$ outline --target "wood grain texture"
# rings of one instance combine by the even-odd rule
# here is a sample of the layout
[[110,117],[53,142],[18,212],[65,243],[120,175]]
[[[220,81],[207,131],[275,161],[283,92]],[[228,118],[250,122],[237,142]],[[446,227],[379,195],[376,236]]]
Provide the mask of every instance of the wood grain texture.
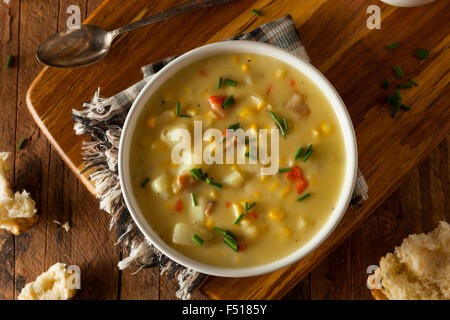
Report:
[[[399,126],[389,151],[397,161],[403,159],[402,153],[416,139],[413,151],[420,150],[418,158],[423,159],[437,144],[441,135],[434,132],[423,141],[421,135],[428,136],[430,124],[438,115],[434,110],[428,119],[423,112],[425,108],[432,109],[439,104],[448,106],[448,91],[439,91],[442,85],[448,86],[448,55],[445,44],[446,39],[438,40],[439,32],[448,27],[448,8],[441,4],[412,9],[398,9],[382,5],[383,31],[364,31],[366,2],[341,1],[345,4],[323,0],[298,1],[243,1],[224,11],[215,20],[224,30],[211,23],[201,33],[192,23],[181,35],[183,46],[173,50],[180,38],[172,35],[169,46],[158,40],[150,43],[151,52],[140,61],[127,61],[130,72],[110,79],[98,78],[98,73],[89,73],[95,85],[70,103],[72,108],[89,99],[98,85],[106,96],[124,88],[140,77],[140,65],[175,53],[180,53],[204,42],[221,40],[224,33],[234,34],[256,27],[261,23],[291,12],[315,65],[320,67],[341,93],[353,117],[361,150],[361,131],[366,139],[377,125],[369,126],[371,119],[382,119],[382,127]],[[0,150],[13,152],[11,180],[17,189],[27,188],[38,201],[41,218],[38,226],[18,238],[0,230],[0,300],[14,298],[25,282],[31,281],[50,264],[58,260],[82,266],[82,290],[77,294],[77,299],[143,299],[174,298],[174,283],[158,277],[158,270],[148,269],[133,275],[134,270],[118,272],[116,266],[121,254],[114,245],[116,238],[108,229],[108,216],[97,209],[98,204],[59,157],[59,150],[48,144],[24,108],[25,92],[40,68],[34,57],[34,50],[41,39],[63,26],[66,3],[79,3],[88,15],[100,4],[101,0],[45,1],[40,5],[34,0],[12,0],[8,6],[0,1],[0,58],[3,63],[10,53],[20,56],[9,70],[0,62]],[[441,219],[449,221],[449,137],[418,168],[414,169],[408,179],[345,241],[286,295],[285,299],[344,299],[372,299],[364,284],[368,265],[377,264],[380,257],[400,243],[403,238],[413,232],[430,231]],[[389,122],[390,109],[383,101],[384,92],[377,85],[386,77],[393,78],[390,63],[401,63],[404,70],[418,75],[421,88],[404,94],[419,110],[403,115],[396,121]],[[132,18],[148,14],[182,1],[136,1],[126,2],[134,6],[148,6],[147,10],[136,11],[122,17],[120,22],[130,22]],[[391,180],[392,169],[387,177],[376,175],[382,185],[376,190],[380,190],[387,184],[392,187],[376,200],[378,205],[403,179]],[[142,31],[147,42],[156,31],[162,34],[179,17]],[[421,62],[412,57],[417,45],[432,49],[432,59]],[[384,52],[384,45],[392,41],[401,41],[402,51]],[[72,228],[69,234],[53,223],[53,219],[71,221]],[[267,15],[261,19],[254,18],[247,10],[253,7],[260,9]],[[24,150],[16,151],[15,146],[23,136],[31,139]],[[416,158],[399,163],[406,166],[405,173],[421,161]],[[211,18],[200,12],[194,15],[197,24]],[[442,125],[448,114],[436,122],[436,128],[449,131]],[[374,158],[385,151],[378,146],[369,156]],[[407,33],[409,18],[418,25]],[[377,166],[370,171],[382,170],[381,161],[375,161]],[[65,132],[72,133],[72,124],[66,124]],[[142,36],[130,34],[129,42]],[[205,299],[199,291],[192,298]],[[73,91],[74,87],[68,83],[64,90]],[[390,148],[391,144],[387,136],[383,143]],[[175,25],[179,30],[183,23],[181,18]],[[142,43],[134,48],[142,54]],[[348,14],[338,15],[347,6]],[[61,107],[56,98],[53,107]],[[374,132],[370,142],[379,137]],[[345,65],[334,71],[339,62]],[[405,146],[397,150],[399,144]],[[366,146],[364,153],[371,148]]]

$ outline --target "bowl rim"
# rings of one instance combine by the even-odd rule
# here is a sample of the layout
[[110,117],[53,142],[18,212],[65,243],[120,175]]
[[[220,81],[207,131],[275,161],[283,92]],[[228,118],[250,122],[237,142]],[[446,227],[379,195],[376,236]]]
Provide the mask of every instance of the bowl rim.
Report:
[[[308,255],[324,242],[334,230],[344,215],[352,196],[356,181],[358,157],[355,133],[352,122],[346,107],[335,88],[331,84],[319,71],[308,62],[280,48],[267,44],[254,41],[238,40],[227,40],[206,45],[192,50],[183,54],[168,64],[155,75],[144,87],[138,95],[127,116],[122,132],[119,148],[119,160],[118,167],[120,184],[125,203],[134,221],[147,240],[165,255],[174,261],[186,267],[199,272],[211,275],[225,277],[245,277],[261,275],[286,267],[300,260]],[[343,136],[347,155],[343,186],[335,207],[328,219],[318,232],[305,244],[290,254],[278,260],[262,265],[250,267],[220,267],[203,263],[186,256],[171,247],[156,234],[140,210],[132,191],[129,166],[130,150],[130,141],[134,134],[134,124],[153,93],[171,76],[189,65],[204,58],[225,53],[247,53],[267,56],[284,62],[304,74],[319,87],[330,103],[337,117]]]

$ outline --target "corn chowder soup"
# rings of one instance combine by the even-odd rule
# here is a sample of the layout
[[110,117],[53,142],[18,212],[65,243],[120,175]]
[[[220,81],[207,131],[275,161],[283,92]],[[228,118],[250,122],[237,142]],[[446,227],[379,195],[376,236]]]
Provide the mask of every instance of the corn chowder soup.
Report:
[[[303,74],[281,61],[266,56],[241,54],[224,54],[203,59],[176,73],[155,92],[138,119],[132,140],[130,160],[132,186],[138,205],[153,229],[165,242],[179,252],[199,262],[222,267],[252,267],[269,263],[289,255],[307,243],[322,228],[334,209],[343,185],[346,158],[343,137],[337,118],[328,100],[318,87]],[[224,149],[235,146],[235,137],[226,133],[225,129],[279,129],[279,169],[275,175],[261,175],[261,164],[194,164],[190,161],[177,165],[171,159],[172,149],[178,142],[174,133],[181,129],[186,129],[193,134],[194,121],[202,121],[203,132],[209,128],[217,128],[224,132],[222,141],[203,141],[203,151],[209,145]]]

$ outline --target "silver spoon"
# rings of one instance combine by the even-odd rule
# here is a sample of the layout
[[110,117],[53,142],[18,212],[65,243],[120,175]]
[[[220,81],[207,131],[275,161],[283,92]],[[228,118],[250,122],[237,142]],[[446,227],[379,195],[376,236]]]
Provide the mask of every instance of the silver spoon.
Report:
[[119,36],[125,33],[147,25],[189,12],[208,7],[220,5],[236,1],[237,0],[192,0],[187,2],[130,24],[112,31],[106,31],[99,27],[91,25],[83,25],[79,28],[70,29],[54,34],[40,45],[37,52],[37,59],[44,64],[54,67],[66,68],[83,66],[95,63],[107,55],[111,47],[113,41]]

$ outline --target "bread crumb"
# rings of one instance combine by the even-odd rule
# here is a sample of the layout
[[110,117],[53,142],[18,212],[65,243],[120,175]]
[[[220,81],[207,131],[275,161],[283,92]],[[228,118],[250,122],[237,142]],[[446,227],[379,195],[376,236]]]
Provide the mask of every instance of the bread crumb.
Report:
[[18,297],[19,300],[69,300],[75,295],[76,289],[72,288],[73,286],[69,278],[72,275],[67,272],[64,263],[56,263],[45,272],[37,277],[35,281],[27,284],[20,293]]
[[53,220],[54,223],[62,227],[66,232],[70,231],[71,227],[69,222],[65,222],[64,224],[57,220]]
[[31,198],[29,193],[25,191],[13,193],[7,180],[6,179],[6,174],[9,169],[7,161],[10,153],[6,152],[0,152],[0,228],[5,229],[16,235],[18,235],[30,228],[37,222],[38,218],[36,214],[35,201]]
[[380,267],[376,272],[374,276],[381,280],[380,284],[377,288],[390,300],[450,300],[450,226],[446,221],[441,221],[436,229],[427,234],[413,234],[404,239],[401,246],[395,248],[394,253],[389,253],[380,260]]

